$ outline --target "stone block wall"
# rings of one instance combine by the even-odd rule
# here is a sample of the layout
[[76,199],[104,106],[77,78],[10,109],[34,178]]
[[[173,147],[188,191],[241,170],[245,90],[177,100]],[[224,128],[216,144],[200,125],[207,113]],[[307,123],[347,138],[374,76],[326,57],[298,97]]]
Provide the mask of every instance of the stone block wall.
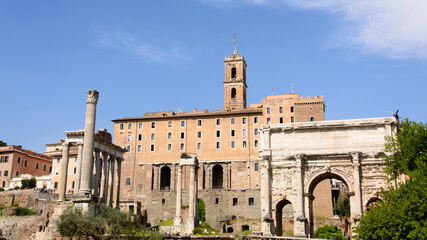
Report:
[[34,193],[34,190],[14,190],[10,191],[0,192],[0,204],[2,204],[8,206],[15,203],[19,205],[20,206],[26,206],[28,198],[29,195]]

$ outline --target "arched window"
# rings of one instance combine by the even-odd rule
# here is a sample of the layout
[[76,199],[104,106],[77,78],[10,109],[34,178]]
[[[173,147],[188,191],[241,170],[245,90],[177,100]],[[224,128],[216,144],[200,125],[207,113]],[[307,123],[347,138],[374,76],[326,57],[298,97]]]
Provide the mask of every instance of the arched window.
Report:
[[126,178],[125,185],[130,185],[130,178]]
[[231,90],[231,98],[234,99],[236,98],[236,90],[237,89],[233,88]]
[[231,78],[236,78],[236,69],[234,66],[231,70]]
[[213,168],[212,184],[212,188],[216,189],[220,189],[223,188],[223,170],[222,166],[218,165],[215,165]]
[[170,188],[171,171],[169,167],[165,166],[161,168],[160,189],[163,190],[169,190]]

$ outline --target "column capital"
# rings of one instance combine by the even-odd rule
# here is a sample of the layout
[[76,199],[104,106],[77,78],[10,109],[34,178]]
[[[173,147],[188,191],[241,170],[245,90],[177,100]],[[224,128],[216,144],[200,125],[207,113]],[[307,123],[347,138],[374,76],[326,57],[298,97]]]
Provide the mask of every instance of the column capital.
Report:
[[87,93],[87,103],[96,104],[97,104],[98,99],[99,95],[99,92],[95,90],[89,90]]
[[61,146],[65,147],[69,147],[70,146],[70,142],[65,142],[61,144],[63,145]]
[[101,152],[101,149],[99,148],[94,148],[94,150],[93,148],[94,152],[99,153]]
[[349,152],[349,156],[350,155],[352,159],[353,167],[357,168],[358,167],[360,166],[360,157],[361,153],[356,151],[354,152]]

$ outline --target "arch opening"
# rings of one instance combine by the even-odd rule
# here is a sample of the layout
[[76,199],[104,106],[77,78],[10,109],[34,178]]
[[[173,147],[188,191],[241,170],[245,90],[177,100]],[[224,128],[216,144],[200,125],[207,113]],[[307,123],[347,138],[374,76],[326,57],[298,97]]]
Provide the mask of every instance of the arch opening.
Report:
[[231,90],[231,98],[234,99],[236,98],[236,90],[237,89],[233,88]]
[[236,75],[236,69],[234,66],[231,70],[231,78],[236,78],[237,73]]
[[223,167],[220,165],[216,165],[213,167],[212,180],[212,188],[215,189],[222,189],[223,187]]
[[366,211],[370,211],[372,208],[376,207],[379,202],[383,202],[383,200],[378,197],[373,197],[369,199],[365,207],[366,209]]
[[283,199],[276,204],[275,213],[276,213],[275,218],[275,232],[276,236],[293,236],[292,231],[293,233],[294,223],[294,212],[293,207],[291,202],[285,199]]
[[168,190],[170,189],[171,171],[169,167],[167,166],[165,166],[161,168],[160,188],[162,190]]

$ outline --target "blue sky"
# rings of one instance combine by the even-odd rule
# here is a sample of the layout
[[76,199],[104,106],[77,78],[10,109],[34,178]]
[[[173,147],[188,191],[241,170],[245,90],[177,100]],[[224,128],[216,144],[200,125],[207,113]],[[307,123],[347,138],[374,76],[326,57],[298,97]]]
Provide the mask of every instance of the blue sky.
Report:
[[112,119],[142,115],[146,112],[166,110],[223,109],[223,59],[233,52],[233,34],[237,33],[237,49],[247,62],[248,103],[259,103],[265,95],[290,93],[292,85],[301,96],[325,95],[327,120],[392,116],[390,112],[400,109],[400,115],[419,122],[427,122],[425,93],[427,88],[427,1],[367,0],[352,1],[332,0],[241,0],[197,0],[191,1],[0,1],[0,67],[1,95],[0,140],[44,153],[46,144],[64,139],[64,131],[84,128],[86,92],[92,88],[100,91],[96,128],[107,128],[111,133],[113,129]]

